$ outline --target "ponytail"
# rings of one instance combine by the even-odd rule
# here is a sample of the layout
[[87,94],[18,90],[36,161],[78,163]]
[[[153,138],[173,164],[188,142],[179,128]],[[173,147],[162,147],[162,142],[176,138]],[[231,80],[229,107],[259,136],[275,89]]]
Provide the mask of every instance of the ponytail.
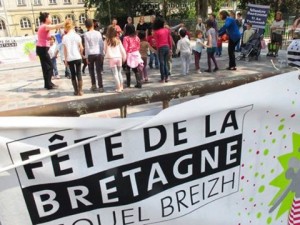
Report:
[[49,15],[49,13],[45,12],[40,12],[40,14],[39,19],[41,23],[45,23],[45,22]]

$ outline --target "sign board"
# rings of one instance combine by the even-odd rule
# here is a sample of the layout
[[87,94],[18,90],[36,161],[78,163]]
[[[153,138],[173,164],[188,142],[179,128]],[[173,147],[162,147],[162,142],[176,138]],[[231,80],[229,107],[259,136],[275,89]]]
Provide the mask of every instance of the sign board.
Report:
[[300,141],[300,105],[299,72],[290,72],[197,99],[171,107],[152,117],[119,119],[79,118],[44,118],[28,117],[0,118],[0,220],[3,225],[19,224],[26,225],[34,224],[45,225],[122,225],[133,224],[190,225],[208,224],[212,225],[287,224],[288,219],[295,221],[295,215],[289,214],[299,195]]

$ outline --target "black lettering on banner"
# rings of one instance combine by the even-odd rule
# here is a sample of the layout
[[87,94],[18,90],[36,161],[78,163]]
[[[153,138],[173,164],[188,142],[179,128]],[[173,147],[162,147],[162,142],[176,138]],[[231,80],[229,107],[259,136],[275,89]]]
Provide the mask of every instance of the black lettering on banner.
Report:
[[199,194],[199,192],[194,192],[194,189],[197,187],[199,187],[199,185],[194,185],[190,187],[190,192],[189,190],[190,193],[191,205],[194,205],[200,202],[200,200],[195,201],[194,196],[198,196]]
[[213,183],[211,184],[213,184],[211,189],[208,195],[208,198],[212,197],[218,194],[219,193],[215,192],[214,193],[215,187],[219,179],[218,177],[210,180],[208,181]]
[[218,133],[215,131],[211,131],[210,128],[210,115],[207,115],[205,118],[205,137],[209,137],[214,136]]
[[117,134],[105,138],[105,142],[107,154],[107,158],[108,162],[114,161],[115,160],[122,159],[124,158],[123,154],[115,155],[114,156],[113,149],[116,148],[120,148],[122,147],[122,143],[112,143],[112,138],[121,136],[121,133],[117,133]]
[[[168,196],[160,199],[161,207],[161,217],[164,218],[174,216],[174,213],[178,217],[178,212],[180,215],[184,215],[190,211],[188,210],[194,210],[198,209],[219,198],[221,198],[238,191],[235,187],[238,180],[235,169],[230,171],[224,171],[220,173],[212,175],[213,179],[205,179],[197,180],[198,184],[193,185],[188,188],[186,186],[179,190],[174,193],[170,192]],[[207,196],[201,196],[201,188],[207,190],[206,192],[209,193]],[[227,186],[226,190],[224,189],[224,185],[229,184],[227,183],[232,183],[232,186]],[[230,180],[227,182],[223,182],[226,180]],[[232,175],[232,180],[230,179]]]
[[[33,224],[39,224],[72,215],[101,208],[114,207],[135,203],[182,184],[192,181],[236,167],[240,165],[241,152],[242,134],[223,139],[181,151],[164,155],[161,155],[114,168],[75,180],[58,183],[54,183],[44,184],[26,187],[22,189],[25,201]],[[182,192],[178,192],[177,197],[178,207],[185,208],[186,204],[184,199],[189,196]],[[163,207],[167,209],[164,217],[173,211],[171,205],[171,199],[165,198]],[[130,221],[130,213],[123,212],[128,224]],[[233,181],[223,180],[223,187]],[[191,199],[198,193],[194,189]],[[214,190],[207,190],[213,197]],[[191,169],[191,173],[187,173],[187,168]],[[195,205],[199,199],[193,199]],[[204,193],[204,185],[202,196],[209,193]],[[184,176],[178,176],[178,174],[184,174]],[[205,167],[201,166],[205,163]]]
[[[51,159],[55,176],[62,176],[64,175],[73,173],[73,169],[71,168],[69,168],[62,170],[59,163],[70,160],[69,155],[67,154],[64,155],[59,157],[58,155],[51,156]],[[65,142],[61,143],[55,144],[54,145],[50,145],[49,148],[50,152],[54,151],[67,146],[67,143]],[[61,142],[64,138],[63,136],[55,134],[55,135],[48,140],[52,143],[56,140],[60,140]]]
[[[35,177],[33,173],[33,169],[36,168],[41,167],[43,166],[42,162],[36,162],[34,163],[28,164],[24,166],[24,169],[28,179],[35,179]],[[22,161],[28,160],[31,157],[29,156],[38,155],[41,153],[40,150],[41,149],[36,149],[29,151],[20,153],[20,154]]]
[[[159,149],[165,142],[167,138],[167,133],[166,128],[162,125],[159,126],[146,128],[144,128],[144,134],[145,148],[145,152],[153,151]],[[151,130],[156,130],[156,129],[158,130],[160,134],[160,138],[158,143],[151,145],[150,135],[150,129]]]
[[187,131],[186,127],[180,129],[179,127],[179,123],[187,122],[185,121],[180,121],[182,122],[178,122],[173,124],[174,132],[174,145],[176,146],[178,145],[187,143],[187,139],[185,138],[186,139],[181,139],[180,141],[179,134],[182,133],[183,133]]
[[[94,166],[94,165],[91,149],[90,143],[83,145],[85,156],[87,167],[88,168],[90,168]],[[79,143],[79,142],[87,140],[91,138],[96,137],[94,136],[91,137],[85,138],[77,140],[76,139],[74,143]]]

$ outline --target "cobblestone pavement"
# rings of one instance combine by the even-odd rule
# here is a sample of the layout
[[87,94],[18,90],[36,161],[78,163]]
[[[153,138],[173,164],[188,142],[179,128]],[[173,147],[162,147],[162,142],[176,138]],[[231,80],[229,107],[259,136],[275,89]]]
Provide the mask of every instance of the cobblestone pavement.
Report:
[[[114,92],[114,81],[110,70],[105,61],[103,74],[104,86],[104,93],[93,93],[89,90],[91,86],[90,77],[86,68],[86,73],[83,77],[83,83],[84,96],[74,96],[71,81],[64,77],[64,66],[58,58],[58,68],[61,79],[52,80],[55,84],[59,85],[59,89],[48,90],[44,89],[41,68],[38,62],[32,63],[8,64],[0,66],[0,97],[0,111],[4,111],[8,110],[59,102],[62,102],[76,99],[107,95],[114,95],[119,94]],[[280,68],[286,67],[285,61],[286,57],[286,52],[282,49],[277,58],[266,57],[266,50],[263,50],[259,59],[247,62],[242,60],[237,62],[237,71],[232,71],[224,70],[228,65],[228,60],[227,47],[223,46],[223,56],[217,58],[217,60],[220,70],[213,73],[202,72],[201,74],[196,73],[192,57],[190,69],[190,74],[185,76],[180,75],[180,58],[173,58],[173,65],[172,74],[168,83],[159,83],[160,77],[159,69],[151,69],[147,66],[150,82],[143,85],[143,89],[158,87],[164,85],[171,85],[213,79],[221,79],[225,77],[229,77],[241,75],[253,74],[261,72],[265,72],[276,71],[275,67]],[[202,55],[200,66],[203,72],[207,67],[207,60],[205,51]],[[135,88],[124,89],[125,93],[136,89]],[[135,79],[132,74],[132,86],[134,86]]]

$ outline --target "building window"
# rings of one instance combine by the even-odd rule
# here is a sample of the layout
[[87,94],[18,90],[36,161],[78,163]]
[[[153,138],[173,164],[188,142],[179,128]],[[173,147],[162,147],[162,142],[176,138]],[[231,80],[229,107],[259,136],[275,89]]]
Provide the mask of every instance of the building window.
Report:
[[24,29],[31,28],[31,23],[30,19],[29,19],[25,17],[26,18],[22,18],[20,21],[21,28]]
[[34,0],[33,4],[36,5],[42,5],[41,2],[41,0]]
[[20,6],[25,6],[26,4],[25,0],[17,0],[17,5]]
[[86,19],[86,15],[84,14],[80,14],[79,18],[79,22],[80,24],[84,24]]
[[2,20],[0,20],[0,30],[5,30],[6,29],[5,24],[6,23]]
[[57,4],[56,0],[49,0],[49,4]]
[[71,4],[71,0],[64,0],[64,4]]
[[38,28],[41,24],[40,20],[38,19],[40,18],[36,18],[36,27]]
[[75,17],[74,14],[70,14],[66,15],[65,19],[72,19],[70,20],[75,21]]
[[86,2],[83,0],[78,0],[78,4],[84,4]]
[[60,19],[57,15],[53,15],[52,18],[52,24],[59,24],[60,23]]
[[0,7],[2,7],[2,0],[0,0]]

